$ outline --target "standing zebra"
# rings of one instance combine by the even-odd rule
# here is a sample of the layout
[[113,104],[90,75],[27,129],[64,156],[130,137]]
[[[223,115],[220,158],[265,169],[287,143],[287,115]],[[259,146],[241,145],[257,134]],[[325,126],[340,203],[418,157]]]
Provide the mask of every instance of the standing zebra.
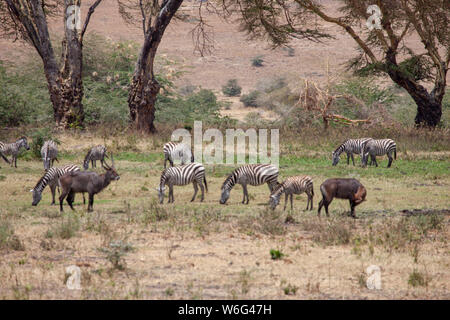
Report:
[[91,161],[92,167],[96,167],[96,160],[100,160],[102,165],[104,165],[105,161],[104,159],[105,157],[109,159],[108,155],[106,153],[107,150],[105,146],[101,145],[98,145],[91,148],[86,155],[84,159],[83,166],[84,170],[87,170],[89,167],[89,161]]
[[11,166],[15,166],[16,169],[17,167],[17,158],[19,151],[21,147],[26,148],[24,149],[29,150],[30,148],[27,142],[27,138],[26,137],[22,137],[15,142],[7,144],[0,142],[0,154],[1,152],[4,156],[11,155],[12,155],[11,164]]
[[376,156],[387,155],[389,159],[388,165],[388,169],[391,165],[393,160],[392,155],[393,153],[396,160],[396,143],[391,139],[379,139],[377,140],[372,140],[367,143],[364,148],[362,152],[363,154],[362,159],[363,167],[367,166],[368,158],[370,154],[371,160],[371,166],[374,162],[377,168],[378,166],[376,159]]
[[181,143],[169,142],[163,146],[164,162],[164,168],[166,168],[166,162],[169,161],[171,166],[173,167],[174,166],[173,161],[176,160],[181,160],[181,165],[183,165],[189,161],[190,160],[192,164],[194,161],[194,157],[192,153],[190,148],[185,144]]
[[243,188],[243,195],[244,193],[242,204],[247,198],[246,204],[250,203],[247,188],[247,184],[254,186],[258,186],[267,183],[271,193],[278,184],[277,178],[279,173],[277,168],[270,164],[252,164],[250,165],[244,165],[240,167],[235,170],[227,177],[222,186],[221,196],[220,203],[225,204],[230,196],[230,192],[233,187],[237,183],[241,184]]
[[360,139],[348,139],[343,143],[334,151],[332,153],[332,165],[335,166],[339,163],[341,153],[345,152],[347,155],[347,165],[349,165],[349,161],[351,157],[353,164],[354,166],[355,164],[354,158],[353,154],[361,154],[362,151],[364,146],[366,145],[368,141],[372,140],[372,138],[362,138]]
[[285,197],[284,211],[286,208],[289,196],[290,196],[291,210],[293,210],[293,194],[300,194],[306,192],[308,197],[306,210],[310,209],[311,211],[313,208],[313,198],[314,194],[313,185],[313,179],[309,176],[294,176],[288,178],[277,186],[270,196],[270,204],[272,209],[275,209],[278,204],[279,204],[281,196],[284,192]]
[[173,189],[173,185],[186,185],[192,182],[194,187],[194,194],[191,200],[191,202],[195,200],[198,190],[198,185],[200,185],[201,190],[202,194],[201,197],[201,201],[205,200],[204,199],[204,186],[208,192],[207,184],[205,176],[205,169],[203,165],[198,163],[192,163],[188,164],[164,169],[161,175],[159,187],[157,189],[160,203],[163,203],[165,187],[166,183],[169,187],[169,198],[168,202],[174,202]]
[[[42,193],[46,186],[49,185],[52,195],[52,205],[56,204],[55,203],[55,192],[57,185],[59,188],[59,178],[66,174],[66,173],[80,171],[79,167],[75,165],[66,165],[62,167],[53,167],[48,169],[43,176],[39,180],[34,188],[30,190],[33,194],[33,200],[32,205],[35,206],[39,203],[42,197]],[[83,203],[85,203],[84,193],[83,195]]]
[[57,158],[58,152],[57,144],[52,140],[49,140],[45,141],[41,149],[41,156],[43,161],[44,169],[46,170],[53,166],[55,159],[58,163],[59,162]]

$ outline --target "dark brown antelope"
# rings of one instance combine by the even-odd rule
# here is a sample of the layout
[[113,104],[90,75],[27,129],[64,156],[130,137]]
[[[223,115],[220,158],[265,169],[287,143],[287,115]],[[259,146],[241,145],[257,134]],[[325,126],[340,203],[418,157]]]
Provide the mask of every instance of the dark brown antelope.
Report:
[[318,214],[320,218],[320,212],[322,207],[324,205],[327,217],[329,216],[328,207],[331,202],[334,198],[344,199],[348,199],[350,203],[351,212],[351,216],[356,219],[355,212],[355,207],[364,201],[367,193],[365,188],[358,180],[350,178],[337,178],[333,179],[328,179],[320,185],[320,190],[322,194],[323,198],[319,203]]
[[59,179],[59,181],[62,192],[59,198],[60,204],[60,211],[63,212],[63,201],[67,196],[67,201],[72,210],[74,210],[73,205],[74,197],[75,193],[80,193],[87,192],[89,195],[88,212],[93,210],[94,195],[100,192],[109,185],[111,181],[120,179],[119,175],[115,170],[113,157],[111,153],[112,166],[108,166],[105,161],[102,165],[106,172],[100,175],[94,172],[86,171],[79,171],[67,173]]

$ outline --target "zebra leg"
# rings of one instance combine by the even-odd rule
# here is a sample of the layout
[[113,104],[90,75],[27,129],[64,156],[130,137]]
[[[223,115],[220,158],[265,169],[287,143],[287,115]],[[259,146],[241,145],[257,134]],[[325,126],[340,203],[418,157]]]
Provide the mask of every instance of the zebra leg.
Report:
[[353,165],[354,167],[355,165],[354,157],[353,153],[351,153],[351,157]]
[[[242,203],[245,204],[243,203],[248,204],[249,202],[249,198],[247,189],[247,185],[245,184],[241,185],[243,186],[243,193],[244,195]],[[247,199],[246,203],[245,200],[245,199]]]
[[349,165],[350,155],[351,154],[347,153],[347,165]]
[[287,204],[288,200],[288,195],[289,194],[285,193],[285,202],[283,211],[287,210],[286,209]]
[[391,153],[388,153],[388,156],[389,160],[387,168],[390,168],[393,160]]
[[194,194],[191,200],[192,203],[194,201],[197,194],[198,190],[197,182],[195,181],[193,181],[194,190]]
[[171,157],[169,157],[169,162],[172,168],[174,165],[173,161]]
[[374,162],[376,167],[378,167],[378,162],[377,164],[376,156],[373,156],[373,162]]
[[290,197],[291,211],[293,210],[293,195],[291,192]]
[[50,184],[50,188],[52,196],[52,200],[51,205],[54,205],[55,203],[55,194],[57,185],[55,184]]
[[204,200],[204,189],[205,189],[202,182],[199,183],[201,190],[202,193],[201,198],[201,202],[205,201]]
[[168,203],[170,203],[174,202],[173,191],[173,185],[169,185],[169,192]]

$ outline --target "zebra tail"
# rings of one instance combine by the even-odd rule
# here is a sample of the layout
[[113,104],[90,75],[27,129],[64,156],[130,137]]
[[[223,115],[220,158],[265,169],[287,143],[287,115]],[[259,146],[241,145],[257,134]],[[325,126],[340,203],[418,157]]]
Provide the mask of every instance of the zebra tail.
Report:
[[394,158],[396,161],[396,155],[397,155],[396,151],[396,147],[394,150]]
[[206,191],[207,192],[208,192],[208,188],[207,183],[205,175],[203,179],[205,185]]

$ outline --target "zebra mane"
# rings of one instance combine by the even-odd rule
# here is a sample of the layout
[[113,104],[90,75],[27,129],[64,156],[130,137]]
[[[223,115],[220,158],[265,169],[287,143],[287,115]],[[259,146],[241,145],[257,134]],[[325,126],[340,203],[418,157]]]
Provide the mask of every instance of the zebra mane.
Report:
[[222,186],[222,190],[227,184],[231,184],[231,188],[232,187],[235,185],[236,181],[236,171],[233,171],[225,180]]
[[333,153],[335,154],[336,153],[339,151],[341,152],[339,154],[343,152],[339,150],[343,149],[343,147],[345,144],[346,143],[350,140],[348,139],[346,139],[343,143],[336,148]]
[[37,190],[37,188],[41,186],[43,190],[43,187],[44,189],[46,185],[47,185],[48,181],[47,179],[47,183],[44,180],[44,178],[48,176],[49,172],[49,170],[46,170],[44,174],[39,180],[33,189],[33,190]]
[[271,193],[271,195],[277,195],[283,193],[284,191],[285,185],[284,187],[284,182],[280,183],[277,183],[277,184],[274,189]]
[[86,155],[84,159],[84,163],[87,161],[89,161],[89,159],[91,152],[91,148]]

